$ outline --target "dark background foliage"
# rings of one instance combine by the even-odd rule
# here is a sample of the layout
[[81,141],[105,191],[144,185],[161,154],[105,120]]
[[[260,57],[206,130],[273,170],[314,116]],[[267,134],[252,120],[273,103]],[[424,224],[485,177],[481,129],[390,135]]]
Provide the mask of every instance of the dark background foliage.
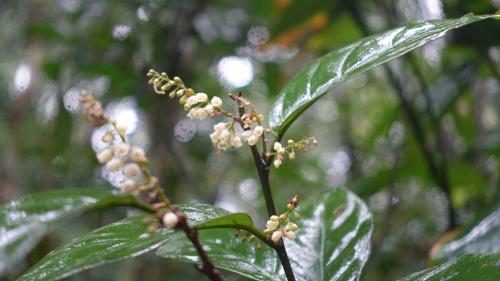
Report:
[[[95,186],[111,188],[112,184],[102,178],[90,141],[96,134],[82,117],[77,101],[81,89],[89,89],[107,105],[107,111],[116,118],[134,124],[134,142],[148,149],[154,169],[174,201],[214,203],[224,208],[249,212],[261,226],[265,221],[263,202],[249,150],[215,154],[208,137],[213,121],[195,123],[185,118],[185,113],[173,100],[153,95],[144,74],[151,68],[182,77],[191,87],[209,94],[223,96],[230,91],[241,91],[256,104],[259,111],[266,113],[279,90],[294,73],[313,59],[362,37],[408,22],[455,17],[471,12],[476,14],[495,13],[497,1],[412,0],[398,1],[299,0],[205,1],[79,1],[75,0],[33,1],[0,1],[0,202],[6,202],[24,194],[55,189]],[[375,222],[371,257],[364,271],[363,280],[391,280],[426,267],[430,248],[450,230],[466,225],[498,204],[500,136],[499,36],[497,22],[486,21],[466,27],[405,56],[356,78],[309,109],[287,134],[294,139],[313,134],[321,144],[317,149],[283,165],[271,178],[278,205],[284,208],[286,200],[295,193],[304,198],[338,186],[346,186],[365,200],[374,214]],[[201,276],[188,265],[169,262],[151,255],[77,274],[71,280],[196,280]],[[78,235],[124,216],[123,210],[104,215],[90,214],[45,238],[7,280],[11,280],[58,245]]]

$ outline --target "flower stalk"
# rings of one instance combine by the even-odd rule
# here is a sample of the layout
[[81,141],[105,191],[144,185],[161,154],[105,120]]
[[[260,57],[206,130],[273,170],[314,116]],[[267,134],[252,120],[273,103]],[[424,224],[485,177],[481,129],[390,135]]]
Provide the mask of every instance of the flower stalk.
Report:
[[[131,146],[126,139],[126,126],[116,124],[118,123],[105,115],[101,103],[94,98],[90,93],[84,92],[80,98],[85,116],[97,127],[109,124],[113,129],[105,133],[102,138],[103,142],[109,145],[97,153],[96,157],[100,164],[104,164],[107,170],[111,172],[116,172],[121,171],[127,178],[121,182],[121,191],[138,195],[142,194],[145,195],[149,204],[134,204],[135,207],[155,214],[157,220],[153,222],[149,222],[148,232],[153,233],[162,226],[171,229],[177,229],[184,232],[195,248],[202,261],[202,266],[195,266],[199,271],[207,276],[210,280],[217,281],[224,281],[225,279],[215,267],[198,240],[197,230],[189,226],[186,214],[179,210],[176,206],[171,204],[169,199],[164,189],[160,186],[158,178],[153,177],[149,169],[149,161],[142,148]],[[115,144],[115,135],[119,136],[118,144]]]

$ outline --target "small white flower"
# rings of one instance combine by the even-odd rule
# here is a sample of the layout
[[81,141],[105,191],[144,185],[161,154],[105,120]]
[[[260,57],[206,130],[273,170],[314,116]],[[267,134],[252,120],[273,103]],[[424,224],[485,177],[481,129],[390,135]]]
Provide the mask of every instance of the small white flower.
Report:
[[270,218],[271,221],[279,221],[279,216],[275,215],[272,215]]
[[275,159],[273,162],[274,166],[277,168],[279,168],[281,166],[282,162],[282,160],[280,159]]
[[285,153],[285,149],[283,148],[281,148],[277,150],[277,153],[281,155],[283,155]]
[[263,134],[264,130],[265,129],[261,126],[256,126],[253,131],[254,135],[257,135],[255,136],[259,137]]
[[254,134],[253,134],[247,138],[247,143],[251,146],[255,145],[258,141],[259,140],[258,136],[257,136]]
[[288,222],[285,227],[285,231],[295,231],[299,228],[298,227],[295,223],[291,222]]
[[194,96],[197,96],[197,99],[199,103],[204,103],[208,101],[208,97],[206,93],[198,93]]
[[282,147],[281,143],[277,142],[275,142],[273,146],[273,148],[276,152],[277,151],[280,149],[282,149]]
[[106,165],[106,169],[111,172],[115,172],[121,169],[123,165],[123,160],[120,158],[114,157],[116,158],[112,158]]
[[241,138],[235,134],[234,134],[230,141],[230,145],[233,147],[238,148],[242,146]]
[[266,224],[266,228],[272,231],[276,230],[277,226],[278,228],[279,222],[277,221],[268,220]]
[[121,182],[121,190],[124,192],[129,193],[135,190],[136,189],[136,185],[135,181],[131,180],[132,179],[128,179]]
[[101,140],[105,143],[110,143],[114,140],[114,136],[112,132],[110,131],[106,132],[102,137]]
[[96,156],[99,163],[103,164],[107,162],[112,159],[113,153],[112,149],[108,148],[105,149],[99,152]]
[[211,101],[210,102],[213,107],[218,108],[222,106],[222,101],[219,97],[215,96],[211,99]]
[[169,212],[165,214],[162,219],[163,223],[164,224],[166,228],[172,229],[176,227],[178,223],[179,220],[177,214],[176,216],[173,212]]
[[210,114],[214,112],[214,107],[210,104],[209,104],[205,106],[204,109],[208,114]]
[[288,156],[290,160],[296,159],[295,158],[295,152],[293,151],[289,153]]
[[128,177],[136,177],[141,171],[140,166],[135,163],[129,163],[125,165],[123,169],[123,173]]
[[203,108],[191,108],[187,115],[190,119],[195,120],[202,120],[208,117],[208,112]]
[[286,231],[284,234],[285,237],[291,240],[293,240],[297,237],[296,236],[295,232],[291,231]]
[[282,231],[280,230],[276,230],[278,231],[274,231],[271,236],[271,240],[276,243],[280,240],[282,236]]
[[130,152],[130,157],[135,161],[140,161],[144,159],[145,157],[145,153],[143,149],[139,147],[133,147]]
[[123,143],[115,146],[114,151],[114,155],[118,157],[123,157],[127,156],[130,150],[130,145],[125,143]]

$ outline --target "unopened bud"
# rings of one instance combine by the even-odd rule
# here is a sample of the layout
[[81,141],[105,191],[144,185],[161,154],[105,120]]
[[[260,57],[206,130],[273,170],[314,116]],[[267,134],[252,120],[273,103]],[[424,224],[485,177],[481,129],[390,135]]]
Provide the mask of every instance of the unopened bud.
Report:
[[122,168],[123,164],[123,163],[122,159],[118,158],[112,158],[106,165],[106,169],[111,172],[115,172]]
[[107,162],[112,159],[113,154],[112,150],[108,148],[105,149],[99,152],[96,156],[99,163],[103,164]]
[[128,193],[133,192],[136,188],[136,186],[135,181],[128,179],[122,182],[120,186],[122,191]]
[[182,96],[179,100],[179,102],[182,106],[183,105],[185,104],[187,99],[187,95]]
[[102,142],[106,143],[110,143],[114,140],[114,136],[113,133],[108,131],[109,132],[107,132],[103,135],[101,139],[102,141]]
[[275,215],[272,215],[270,218],[271,221],[279,221],[279,217]]
[[129,154],[130,149],[130,145],[125,143],[123,143],[116,146],[115,145],[114,152],[115,156],[120,157],[124,157]]
[[271,236],[271,240],[276,243],[281,239],[282,235],[282,231],[278,230],[278,231],[273,232]]
[[296,236],[295,232],[291,231],[288,231],[284,233],[284,236],[289,239],[292,240],[293,240],[297,237]]
[[173,229],[176,227],[178,222],[179,222],[179,217],[178,219],[177,215],[172,212],[168,212],[163,216],[162,221],[166,228]]
[[141,171],[140,167],[135,163],[129,163],[125,165],[123,169],[123,173],[128,177],[134,177],[138,176]]

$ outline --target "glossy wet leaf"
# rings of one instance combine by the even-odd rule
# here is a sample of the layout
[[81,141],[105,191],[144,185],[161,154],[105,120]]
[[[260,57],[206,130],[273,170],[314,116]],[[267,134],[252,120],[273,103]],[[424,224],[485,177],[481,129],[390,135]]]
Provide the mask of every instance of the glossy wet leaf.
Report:
[[500,255],[496,254],[483,255],[473,254],[466,255],[445,263],[430,268],[413,274],[402,279],[399,281],[440,281],[444,280],[465,281],[477,280],[486,281],[495,281],[500,280]]
[[445,260],[466,254],[479,253],[500,253],[500,207],[488,215],[474,226],[464,231],[458,235],[458,237],[444,244],[442,247],[433,258],[437,260]]
[[[24,281],[31,280],[58,280],[87,269],[93,268],[104,264],[138,256],[155,249],[165,242],[169,241],[169,237],[178,235],[183,238],[185,233],[162,229],[151,235],[147,233],[147,225],[143,224],[144,219],[152,216],[144,213],[134,216],[103,227],[93,231],[81,237],[74,239],[67,244],[58,248],[50,253],[19,279]],[[252,221],[240,221],[242,213],[234,216],[226,210],[209,205],[200,204],[178,206],[187,214],[189,223],[193,225],[208,225],[212,227],[217,227],[217,222],[223,222],[223,226],[227,228],[230,223],[249,223],[253,225]]]
[[[365,204],[351,192],[338,188],[300,204],[299,210],[302,218],[299,223],[299,230],[296,241],[285,240],[287,248],[297,280],[357,280],[370,252],[370,238],[372,230],[372,218]],[[260,249],[256,250],[254,243],[240,243],[241,237],[234,237],[234,231],[220,229],[216,230],[200,230],[200,238],[208,253],[217,267],[238,273],[254,280],[286,280],[281,266],[273,249],[264,244]],[[170,237],[164,245],[158,249],[157,254],[163,257],[185,262],[200,262],[195,251],[186,239],[179,235]]]
[[122,194],[114,194],[110,190],[102,189],[68,189],[66,190],[53,191],[29,195],[17,200],[12,201],[5,205],[0,206],[0,276],[6,272],[12,265],[16,263],[28,253],[44,235],[51,231],[63,221],[68,221],[76,217],[86,210],[101,208],[117,204],[135,202],[136,198],[130,195]]
[[346,81],[381,64],[404,54],[431,41],[444,36],[447,31],[481,20],[496,16],[478,16],[468,15],[456,19],[442,20],[408,24],[383,33],[364,38],[352,44],[323,56],[304,68],[291,79],[281,91],[276,101],[272,106],[269,119],[270,127],[282,136],[285,131],[297,117],[318,99],[333,89],[341,83]]
[[253,225],[253,220],[248,214],[244,213],[235,213],[233,214],[225,215],[198,225],[195,227],[199,229],[222,228],[235,228],[236,226],[247,227],[245,226],[252,227]]

